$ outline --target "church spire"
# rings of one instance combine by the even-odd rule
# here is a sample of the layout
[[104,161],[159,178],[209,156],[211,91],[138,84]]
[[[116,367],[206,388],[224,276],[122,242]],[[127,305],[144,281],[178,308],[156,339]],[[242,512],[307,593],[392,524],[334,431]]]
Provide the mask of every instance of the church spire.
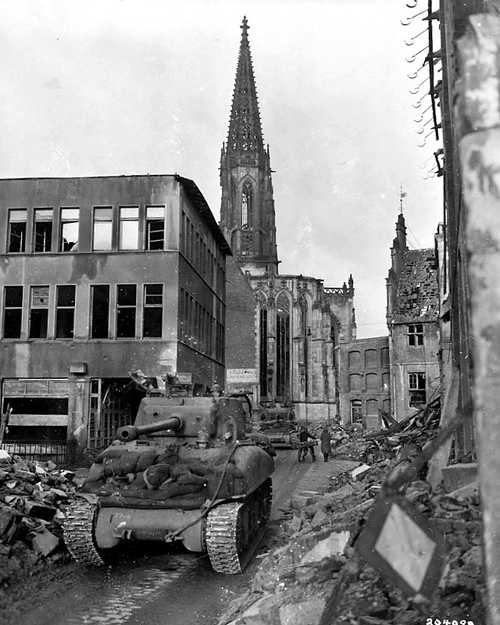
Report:
[[277,256],[275,214],[269,150],[264,148],[257,95],[248,37],[248,22],[244,16],[241,26],[241,37],[231,110],[227,141],[222,147],[220,164],[221,204],[221,228],[241,268],[253,275],[277,275],[278,261]]
[[258,102],[248,35],[249,26],[246,16],[244,16],[240,27],[242,31],[230,118],[227,145],[229,152],[259,152],[264,150]]

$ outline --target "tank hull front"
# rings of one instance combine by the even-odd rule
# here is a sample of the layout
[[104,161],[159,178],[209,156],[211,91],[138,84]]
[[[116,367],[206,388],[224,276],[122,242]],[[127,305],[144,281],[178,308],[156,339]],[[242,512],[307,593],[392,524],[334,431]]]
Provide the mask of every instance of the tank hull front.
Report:
[[98,512],[95,528],[95,538],[98,549],[109,549],[118,545],[121,541],[129,539],[140,541],[153,541],[164,542],[166,535],[184,528],[179,537],[187,550],[195,552],[205,552],[204,535],[204,521],[201,517],[200,510],[158,509],[144,509],[121,507],[101,507]]

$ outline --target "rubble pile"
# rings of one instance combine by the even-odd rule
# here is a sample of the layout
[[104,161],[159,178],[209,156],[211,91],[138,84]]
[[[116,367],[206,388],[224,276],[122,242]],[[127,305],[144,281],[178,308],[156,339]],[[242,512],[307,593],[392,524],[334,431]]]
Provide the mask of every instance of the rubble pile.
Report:
[[[285,513],[285,544],[267,554],[254,578],[251,590],[234,602],[220,620],[220,625],[278,625],[334,623],[338,625],[381,625],[385,623],[397,625],[413,625],[432,615],[459,621],[467,619],[475,623],[485,622],[483,613],[484,587],[480,534],[481,522],[477,484],[468,486],[449,494],[442,491],[433,492],[421,473],[398,490],[412,505],[438,528],[445,544],[445,564],[439,585],[434,594],[432,603],[416,603],[376,570],[367,564],[355,550],[355,542],[386,479],[409,465],[417,450],[434,436],[434,427],[428,432],[412,432],[409,444],[400,447],[396,457],[391,453],[371,465],[365,464],[332,480],[332,491],[325,494],[305,493],[293,496]],[[358,442],[368,445],[370,439],[358,437]]]
[[406,451],[413,450],[417,453],[427,443],[437,435],[440,418],[440,398],[438,397],[422,408],[399,422],[393,420],[387,421],[384,429],[366,434],[356,427],[351,427],[348,439],[335,449],[338,458],[362,460],[371,464],[380,460],[393,459],[398,457],[400,450],[404,447]]
[[18,577],[30,575],[43,568],[46,564],[65,560],[67,556],[62,540],[62,523],[64,519],[64,510],[76,489],[73,472],[57,468],[53,462],[26,461],[17,456],[11,457],[5,450],[0,450],[0,584],[5,585]]

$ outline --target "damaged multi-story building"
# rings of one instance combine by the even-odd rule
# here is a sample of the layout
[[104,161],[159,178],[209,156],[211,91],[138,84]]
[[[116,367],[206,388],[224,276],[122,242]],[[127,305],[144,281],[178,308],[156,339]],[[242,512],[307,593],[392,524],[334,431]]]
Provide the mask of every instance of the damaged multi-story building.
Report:
[[68,442],[78,447],[102,447],[110,442],[118,426],[130,421],[142,396],[128,374],[136,369],[153,378],[178,373],[200,393],[215,382],[224,383],[226,257],[231,251],[196,183],[176,175],[141,175],[80,178],[0,179],[0,306],[2,313],[0,352],[2,415],[10,414],[5,442],[11,450],[36,455],[64,456]]
[[391,250],[391,266],[388,273],[387,284],[387,320],[389,332],[389,353],[391,388],[390,404],[393,418],[399,420],[422,407],[438,396],[440,391],[440,377],[439,354],[440,347],[439,324],[439,300],[436,253],[434,249],[409,249],[406,237],[406,226],[404,216],[400,212],[396,225],[396,233]]
[[383,415],[390,415],[390,374],[388,336],[363,338],[340,344],[338,360],[339,364],[339,414],[344,424],[358,423],[368,430],[377,430],[383,427]]
[[248,37],[248,23],[244,17],[227,139],[222,148],[220,167],[220,181],[222,189],[221,227],[237,261],[255,291],[256,301],[255,327],[258,344],[258,365],[257,380],[260,399],[294,403],[299,418],[327,418],[337,415],[338,405],[336,351],[340,343],[355,338],[354,287],[352,276],[340,287],[326,288],[321,279],[302,275],[279,274],[276,238],[276,222],[269,148],[264,146],[253,68]]

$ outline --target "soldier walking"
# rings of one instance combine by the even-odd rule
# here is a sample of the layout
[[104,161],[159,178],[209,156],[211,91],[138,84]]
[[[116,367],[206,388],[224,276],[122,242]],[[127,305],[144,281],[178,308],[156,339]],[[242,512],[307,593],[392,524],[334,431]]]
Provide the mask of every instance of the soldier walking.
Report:
[[321,451],[323,455],[325,463],[326,462],[331,454],[331,440],[330,433],[328,429],[327,425],[325,425],[322,430],[320,435],[321,447]]
[[299,442],[298,461],[301,462],[306,460],[308,449],[312,457],[312,462],[315,462],[314,443],[315,439],[308,431],[305,426],[301,426],[299,433]]

